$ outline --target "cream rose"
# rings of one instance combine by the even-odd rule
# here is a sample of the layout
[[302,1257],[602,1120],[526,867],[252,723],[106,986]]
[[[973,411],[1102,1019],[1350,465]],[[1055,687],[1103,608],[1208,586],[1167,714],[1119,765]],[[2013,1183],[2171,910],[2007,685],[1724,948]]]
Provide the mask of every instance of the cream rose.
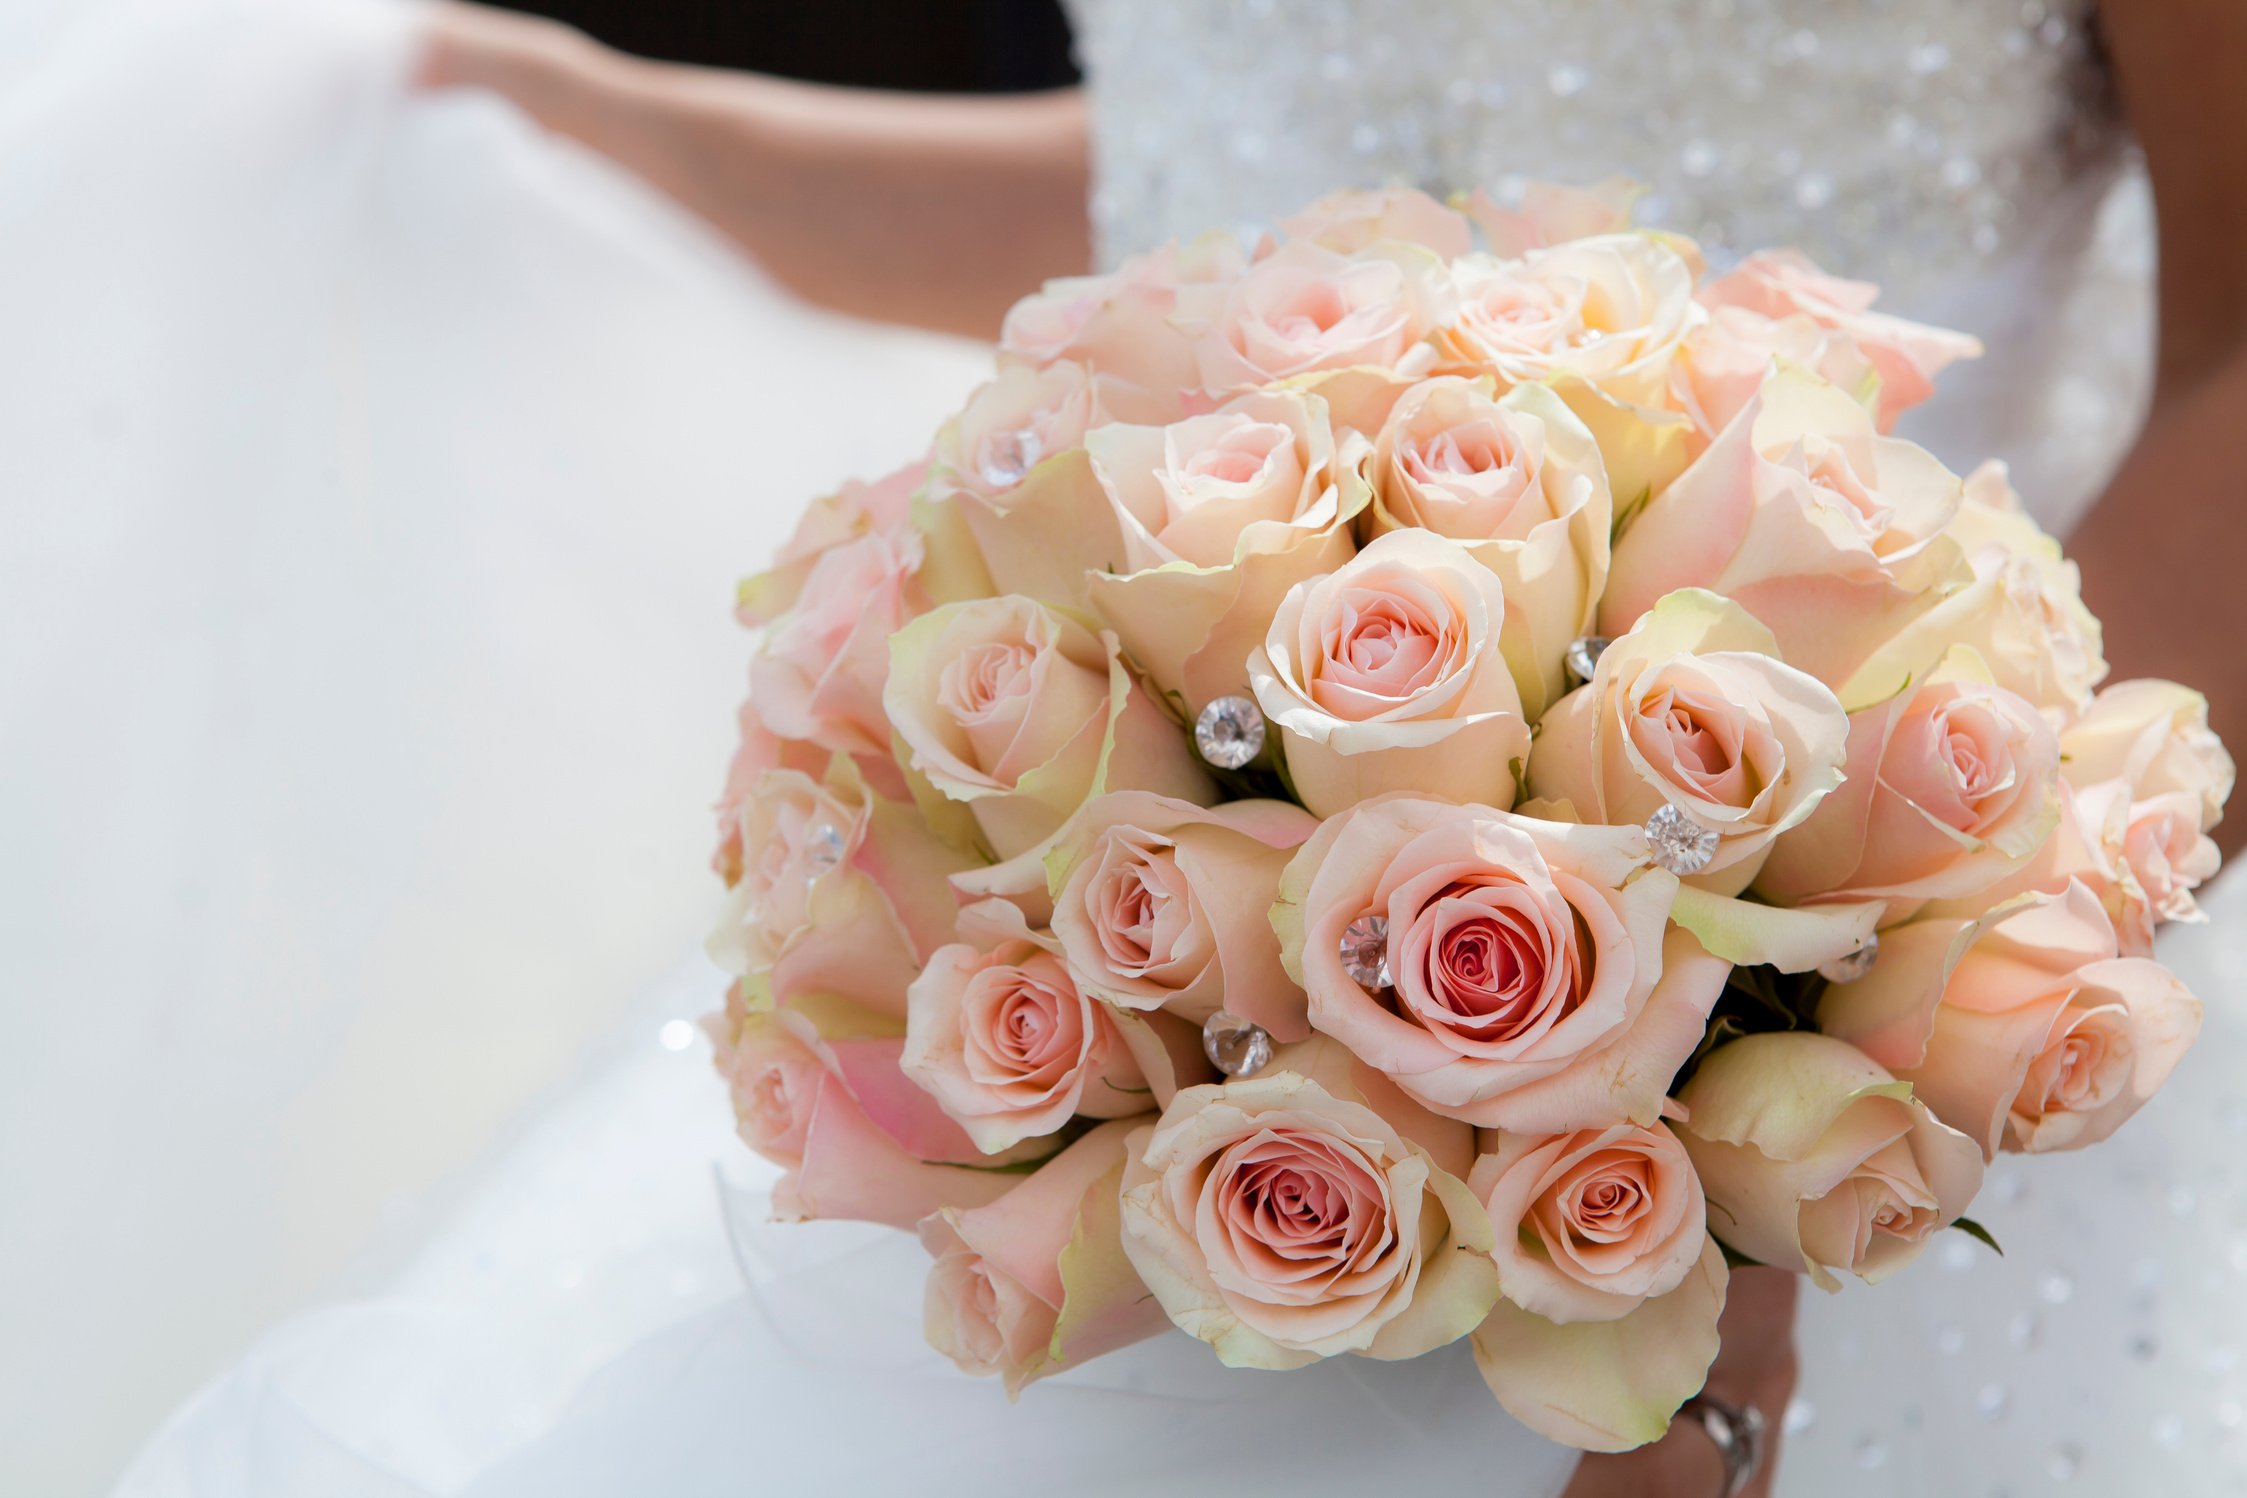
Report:
[[[1961,483],[1919,447],[1877,434],[1863,405],[1806,371],[1784,367],[1767,378],[1754,401],[1675,481],[1655,496],[1619,536],[1600,613],[1602,634],[1623,635],[1666,593],[1693,586],[1728,596],[1771,629],[1787,662],[1837,688],[1907,622],[1969,577],[1959,546],[1942,534],[1958,507]],[[1862,705],[1845,691],[1844,705]]]
[[1173,1016],[1157,1015],[1124,1020],[1078,988],[1051,937],[1031,932],[1017,908],[1001,899],[970,906],[961,916],[962,941],[939,948],[907,991],[906,1034],[900,1066],[983,1151],[996,1155],[1025,1140],[1053,1134],[1075,1116],[1116,1119],[1148,1110],[1177,1089],[1173,1056],[1186,1065],[1188,1084],[1205,1076],[1197,1033]]
[[1180,321],[1198,330],[1197,352],[1203,389],[1215,398],[1323,370],[1361,366],[1399,367],[1440,316],[1440,260],[1425,250],[1393,243],[1362,254],[1346,255],[1300,239],[1259,259],[1230,285],[1193,288],[1179,297]]
[[1922,402],[1932,393],[1934,376],[1957,359],[1979,357],[1982,345],[1970,336],[1872,311],[1878,287],[1831,276],[1797,251],[1783,250],[1753,253],[1734,270],[1703,285],[1698,298],[1712,308],[1739,307],[1772,319],[1805,316],[1826,331],[1846,337],[1870,364],[1879,381],[1876,409],[1881,430],[1889,430],[1902,411]]
[[1054,279],[1013,306],[1003,321],[999,343],[1000,364],[1042,367],[1066,360],[1092,371],[1104,406],[1118,419],[1161,423],[1184,414],[1184,398],[1199,383],[1193,338],[1178,326],[1175,315],[1180,289],[1234,280],[1247,265],[1246,253],[1232,234],[1217,231],[1128,258],[1111,273]]
[[2191,689],[2160,680],[2140,679],[2116,683],[2097,694],[2081,717],[2062,733],[2065,774],[2079,787],[2118,780],[2130,786],[2133,800],[2178,793],[2197,803],[2199,824],[2204,831],[2215,827],[2236,781],[2233,759],[2208,725],[2207,699]]
[[1683,1146],[1663,1123],[1621,1124],[1557,1135],[1503,1134],[1475,1166],[1469,1186],[1489,1215],[1503,1298],[1474,1336],[1478,1367],[1501,1403],[1538,1433],[1587,1449],[1616,1451],[1661,1438],[1678,1406],[1701,1387],[1718,1347],[1717,1326],[1728,1278],[1722,1253],[1707,1233],[1704,1193]]
[[[1272,917],[1291,971],[1308,995],[1310,1023],[1392,1078],[1412,1098],[1444,1115],[1509,1131],[1552,1132],[1658,1118],[1670,1079],[1692,1052],[1728,970],[1679,929],[1664,933],[1678,881],[1647,863],[1640,830],[1543,822],[1484,808],[1394,796],[1371,801],[1325,823],[1289,864]],[[1385,972],[1386,984],[1359,981],[1368,965]]]
[[1656,405],[1680,341],[1702,314],[1693,299],[1694,271],[1671,244],[1651,234],[1624,232],[1582,239],[1532,251],[1514,261],[1481,254],[1461,257],[1450,266],[1453,315],[1434,340],[1448,364],[1488,370],[1508,385],[1537,382],[1563,375],[1576,375],[1618,399]]
[[1354,254],[1384,243],[1404,243],[1424,248],[1448,260],[1470,251],[1471,229],[1465,216],[1417,189],[1394,187],[1374,190],[1346,190],[1323,197],[1296,214],[1280,221],[1280,228],[1292,239],[1312,241],[1339,253]]
[[1533,250],[1565,242],[1618,233],[1629,228],[1634,206],[1646,188],[1623,177],[1611,177],[1589,186],[1533,181],[1524,183],[1517,203],[1503,205],[1479,187],[1468,195],[1464,211],[1481,231],[1492,254],[1515,259]]
[[1155,1126],[1133,1135],[1123,1180],[1122,1241],[1132,1265],[1177,1326],[1208,1343],[1229,1366],[1284,1369],[1347,1352],[1392,1359],[1416,1356],[1464,1336],[1486,1316],[1498,1292],[1487,1217],[1459,1177],[1472,1159],[1471,1131],[1423,1113],[1329,1042],[1314,1040],[1281,1050],[1272,1067],[1254,1078],[1181,1091]]
[[2005,1149],[2035,1152],[2082,1147],[2105,1139],[2161,1086],[2197,1034],[2201,1005],[2163,968],[2147,959],[2119,957],[2115,933],[2094,892],[2078,881],[2057,894],[2036,894],[1999,907],[1978,919],[1945,916],[1884,931],[1874,967],[1862,980],[1828,989],[1819,1009],[1820,1027],[1851,1040],[1888,1068],[1947,1123],[1974,1139],[1988,1158]]
[[1987,888],[2028,864],[2058,824],[2059,746],[2050,726],[2030,703],[1986,681],[1977,656],[1961,650],[1920,685],[1851,717],[1844,783],[1801,824],[1778,838],[1756,880],[1756,890],[1775,903],[1878,899],[1892,902],[1966,896]]
[[924,1327],[929,1343],[971,1375],[999,1375],[1011,1395],[1031,1382],[1165,1331],[1169,1322],[1123,1258],[1117,1227],[1117,1200],[1129,1133],[1140,1124],[1127,1120],[1102,1124],[997,1199],[979,1207],[943,1210],[920,1221],[918,1234],[933,1260],[924,1301]]
[[1422,529],[1460,541],[1499,576],[1507,609],[1500,638],[1527,712],[1533,718],[1566,689],[1565,653],[1569,643],[1589,630],[1607,571],[1613,505],[1605,465],[1592,432],[1548,387],[1524,385],[1495,401],[1488,381],[1443,377],[1413,385],[1398,397],[1375,441],[1370,469],[1374,498],[1367,525],[1372,534],[1406,528]]
[[1851,1044],[1824,1034],[1797,1031],[1749,1035],[1713,1050],[1678,1095],[1687,1117],[1677,1127],[1707,1194],[1710,1232],[1741,1255],[1778,1268],[1805,1270],[1822,1289],[1838,1289],[1837,1270],[1876,1283],[1906,1266],[1922,1252],[1932,1234],[1959,1218],[1980,1187],[1984,1165],[1976,1142],[1942,1122],[1901,1083]]
[[1339,571],[1290,589],[1248,666],[1249,681],[1264,715],[1280,729],[1287,766],[1301,802],[1325,817],[1387,790],[1412,790],[1504,806],[1512,803],[1517,762],[1526,762],[1530,738],[1518,691],[1498,644],[1506,603],[1499,578],[1456,542],[1413,529],[1379,536]]
[[1062,832],[1047,862],[1054,901],[1052,931],[1083,989],[1134,1012],[1162,1009],[1197,1024],[1222,1008],[1239,1014],[1286,1042],[1308,1035],[1302,992],[1289,978],[1267,916],[1292,851],[1316,830],[1316,820],[1289,803],[1255,800],[1233,802],[1209,809],[1144,793],[1116,793],[1089,802]]
[[976,861],[941,841],[912,808],[881,796],[866,785],[848,760],[837,759],[823,782],[790,768],[762,774],[737,811],[741,865],[706,949],[721,969],[747,978],[767,1001],[784,1003],[797,994],[816,992],[840,996],[883,1014],[902,1017],[905,991],[926,955],[949,940],[956,905],[947,880]]
[[1668,595],[1634,629],[1601,652],[1592,681],[1558,703],[1543,719],[1527,770],[1530,793],[1542,803],[1566,803],[1582,821],[1639,826],[1665,803],[1721,836],[1716,855],[1693,882],[1727,895],[1747,887],[1778,836],[1800,823],[1840,784],[1850,725],[1839,701],[1822,683],[1780,662],[1770,633],[1737,606],[1713,595],[1691,590]]
[[1878,393],[1878,375],[1854,342],[1804,316],[1768,317],[1742,307],[1726,305],[1714,308],[1707,319],[1686,335],[1669,370],[1668,391],[1671,400],[1694,424],[1697,451],[1715,439],[1752,401],[1775,365],[1789,364],[1810,370],[1850,395],[1867,400]]
[[1061,612],[1018,595],[948,605],[916,619],[893,637],[884,710],[908,753],[910,767],[940,795],[966,804],[982,834],[1003,860],[1039,846],[1088,798],[1111,789],[1145,789],[1204,803],[1215,799],[1215,788],[1194,758],[1185,734],[1132,679],[1113,635],[1098,634]]

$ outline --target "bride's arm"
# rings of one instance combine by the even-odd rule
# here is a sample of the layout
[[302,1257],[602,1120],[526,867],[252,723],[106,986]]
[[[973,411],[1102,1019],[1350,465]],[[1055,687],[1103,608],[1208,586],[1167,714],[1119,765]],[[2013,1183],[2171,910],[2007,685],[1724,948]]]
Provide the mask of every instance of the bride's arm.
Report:
[[488,86],[508,96],[545,126],[612,157],[721,229],[778,279],[808,299],[862,316],[990,338],[1012,300],[1047,277],[1080,272],[1089,265],[1086,128],[1081,94],[1074,90],[996,97],[909,95],[802,84],[757,75],[646,61],[617,53],[559,24],[469,5],[445,4],[430,12],[420,75],[425,86]]
[[[2207,693],[2214,726],[2236,753],[2247,749],[2247,470],[2247,7],[2235,0],[2111,0],[2101,9],[2126,108],[2145,153],[2155,195],[2160,240],[2159,357],[2154,406],[2135,447],[2100,503],[2070,539],[2082,567],[2086,600],[2105,624],[2107,653],[2117,677],[2156,676],[2187,682]],[[2233,815],[2214,834],[2232,854],[2247,842],[2247,815]]]

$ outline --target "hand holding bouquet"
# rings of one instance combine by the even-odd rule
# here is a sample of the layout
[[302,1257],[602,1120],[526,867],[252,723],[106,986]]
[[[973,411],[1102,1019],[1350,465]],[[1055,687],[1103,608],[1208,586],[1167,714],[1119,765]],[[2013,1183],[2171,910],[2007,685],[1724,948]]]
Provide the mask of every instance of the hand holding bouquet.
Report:
[[743,586],[741,617],[764,630],[721,817],[729,906],[711,950],[737,977],[712,1028],[745,1140],[784,1168],[782,1215],[865,1218],[917,1232],[932,1256],[926,1331],[962,1368],[1024,1384],[1176,1325],[1233,1365],[1287,1369],[1339,1354],[1404,1359],[1466,1337],[1497,1400],[1544,1435],[1599,1451],[1655,1440],[1709,1371],[1731,1264],[1880,1281],[1966,1217],[1993,1155],[2098,1142],[2157,1091],[2197,1032],[2198,1004],[2150,955],[2158,924],[2191,918],[2233,772],[2195,693],[2153,680],[2109,685],[2072,569],[1990,464],[1962,481],[1890,428],[1972,340],[1873,311],[1874,289],[1770,252],[1711,279],[1689,240],[1627,227],[1627,194],[1533,188],[1518,209],[1396,191],[1325,199],[1251,251],[1216,236],[1043,288],[1008,316],[995,373],[912,468],[816,503],[772,571]]

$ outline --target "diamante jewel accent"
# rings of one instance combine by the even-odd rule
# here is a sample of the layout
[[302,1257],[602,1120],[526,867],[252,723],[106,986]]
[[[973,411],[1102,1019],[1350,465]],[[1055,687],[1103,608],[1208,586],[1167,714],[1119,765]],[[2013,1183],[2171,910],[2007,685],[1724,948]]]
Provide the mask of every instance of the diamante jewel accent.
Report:
[[1719,833],[1698,824],[1674,805],[1666,803],[1649,817],[1644,827],[1654,862],[1662,868],[1680,877],[1687,877],[1704,869],[1714,858],[1720,843]]
[[803,855],[807,879],[817,879],[837,867],[842,861],[845,849],[845,838],[842,830],[831,823],[823,822],[813,826],[806,835]]
[[1834,984],[1847,984],[1863,978],[1874,966],[1879,950],[1879,939],[1876,933],[1854,950],[1840,957],[1819,965],[1816,970],[1821,977]]
[[1388,923],[1385,916],[1369,912],[1358,917],[1345,928],[1340,941],[1340,957],[1346,972],[1351,979],[1370,991],[1393,986],[1388,960]]
[[1594,635],[1577,638],[1566,648],[1564,659],[1566,668],[1571,678],[1578,683],[1587,683],[1592,680],[1599,657],[1612,642],[1608,637]]
[[980,476],[993,488],[1007,488],[1019,483],[1043,456],[1042,441],[1035,429],[1023,428],[993,434],[985,448]]
[[1270,1035],[1261,1027],[1228,1011],[1220,1010],[1204,1021],[1202,1035],[1204,1052],[1215,1067],[1229,1077],[1249,1077],[1263,1069],[1272,1059],[1273,1045]]
[[1202,709],[1195,723],[1194,736],[1198,752],[1205,761],[1222,769],[1237,770],[1249,764],[1263,751],[1266,735],[1265,721],[1255,703],[1244,696],[1230,695],[1215,699]]

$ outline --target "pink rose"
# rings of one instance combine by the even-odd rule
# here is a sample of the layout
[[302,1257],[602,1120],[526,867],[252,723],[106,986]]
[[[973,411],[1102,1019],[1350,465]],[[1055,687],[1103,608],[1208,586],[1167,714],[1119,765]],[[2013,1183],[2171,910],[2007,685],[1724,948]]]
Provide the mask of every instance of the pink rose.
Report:
[[1693,299],[1693,269],[1669,242],[1654,235],[1623,232],[1567,242],[1529,252],[1514,261],[1481,254],[1461,257],[1449,267],[1455,310],[1435,340],[1447,364],[1491,372],[1507,385],[1538,382],[1565,375],[1577,376],[1618,399],[1656,405],[1680,341],[1701,314]]
[[[1057,942],[1030,931],[1016,906],[994,899],[967,908],[960,918],[962,941],[940,948],[907,991],[907,1028],[901,1066],[986,1153],[998,1154],[1025,1140],[1053,1134],[1073,1117],[1118,1118],[1149,1110],[1177,1089],[1173,1056],[1186,1065],[1188,1084],[1206,1075],[1197,1032],[1172,1016],[1132,1017],[1130,1037],[1118,1015],[1080,991],[1059,954]],[[1154,1088],[1143,1055],[1159,1074],[1160,1088]]]
[[[1836,688],[1905,624],[1966,576],[1960,549],[1942,534],[1959,505],[1960,483],[1919,447],[1875,434],[1869,413],[1851,397],[1805,371],[1784,367],[1767,379],[1754,402],[1673,482],[1653,498],[1618,538],[1600,614],[1602,634],[1621,635],[1667,593],[1694,586],[1729,597],[1773,631],[1787,662]],[[1862,704],[1844,691],[1844,705]]]
[[1214,398],[1320,371],[1362,366],[1397,367],[1436,321],[1438,260],[1426,251],[1394,244],[1358,255],[1345,255],[1308,241],[1295,241],[1258,260],[1230,285],[1193,288],[1180,296],[1180,319],[1199,330],[1197,348],[1203,389]]
[[1087,368],[1064,360],[1040,367],[1007,366],[972,395],[964,409],[938,434],[930,490],[938,496],[964,495],[988,503],[999,503],[1044,461],[1080,445],[1086,431],[1101,419],[1095,384]]
[[[1308,995],[1310,1023],[1389,1076],[1416,1101],[1450,1117],[1510,1131],[1553,1132],[1658,1118],[1670,1078],[1691,1054],[1728,971],[1682,931],[1664,931],[1678,886],[1673,875],[1648,867],[1641,830],[1543,822],[1480,807],[1393,796],[1370,801],[1326,822],[1289,864],[1272,918],[1293,973]],[[1351,961],[1385,970],[1386,984],[1362,983]],[[1361,935],[1370,920],[1383,939]]]
[[1300,212],[1280,221],[1280,227],[1290,238],[1312,241],[1341,254],[1355,254],[1386,242],[1416,245],[1448,260],[1469,252],[1472,234],[1466,217],[1417,189],[1394,187],[1375,190],[1348,190],[1327,195]]
[[1945,916],[1886,930],[1872,971],[1861,980],[1829,989],[1818,1012],[1821,1028],[1850,1039],[1896,1074],[1943,1120],[1975,1140],[1988,1158],[2001,1148],[2032,1152],[2079,1148],[2105,1139],[2158,1090],[2197,1034],[2201,1006],[2166,969],[2147,959],[2119,957],[2114,929],[2090,888],[2073,882],[2063,892],[2016,899],[1978,919]]
[[901,551],[913,545],[911,501],[927,479],[930,464],[924,458],[870,483],[853,481],[808,507],[790,540],[782,547],[770,570],[742,582],[737,600],[737,616],[746,627],[765,626],[796,604],[815,566],[832,551],[872,535],[879,536]]
[[1497,1294],[1487,1217],[1459,1177],[1473,1156],[1470,1131],[1424,1114],[1329,1042],[1314,1040],[1284,1050],[1263,1074],[1180,1092],[1156,1124],[1133,1135],[1123,1179],[1122,1244],[1135,1269],[1177,1326],[1209,1344],[1228,1366],[1286,1369],[1345,1352],[1392,1359],[1419,1355],[1463,1336],[1484,1318]]
[[1734,270],[1703,285],[1699,299],[1711,308],[1740,307],[1773,319],[1804,315],[1823,328],[1846,337],[1861,351],[1879,377],[1878,417],[1881,430],[1890,430],[1900,412],[1922,402],[1932,393],[1934,376],[1957,359],[1980,357],[1981,344],[1967,335],[1871,311],[1878,287],[1829,275],[1797,251],[1781,250],[1751,254]]
[[1785,363],[1811,370],[1840,389],[1865,399],[1877,389],[1878,376],[1854,342],[1805,316],[1769,317],[1738,306],[1720,306],[1686,335],[1669,372],[1669,397],[1693,421],[1697,451],[1723,431],[1753,400],[1776,363]]
[[1661,1122],[1618,1125],[1557,1135],[1503,1134],[1476,1165],[1469,1186],[1488,1211],[1503,1298],[1474,1336],[1478,1367],[1501,1403],[1533,1429],[1551,1438],[1593,1450],[1621,1450],[1661,1438],[1678,1406],[1701,1387],[1718,1347],[1717,1328],[1728,1277],[1722,1253],[1708,1234],[1703,1189],[1681,1142]]
[[1264,715],[1280,729],[1287,766],[1300,800],[1316,815],[1331,815],[1383,791],[1407,789],[1508,806],[1512,802],[1516,762],[1526,760],[1530,740],[1519,693],[1498,643],[1507,605],[1499,579],[1458,543],[1415,529],[1381,535],[1338,571],[1290,589],[1248,666],[1250,683]]
[[1163,713],[1130,676],[1113,635],[1097,634],[1072,618],[1027,598],[1009,596],[944,606],[915,620],[893,636],[884,710],[908,753],[911,768],[942,796],[964,804],[998,856],[1008,860],[1041,844],[1085,801],[1110,789],[1144,789],[1202,803],[1215,800],[1215,789],[1189,747],[1186,732]]
[[1160,1009],[1197,1023],[1226,1007],[1263,1027],[1283,1042],[1307,1036],[1302,993],[1288,977],[1267,916],[1292,850],[1316,830],[1316,820],[1289,803],[1254,800],[1233,802],[1209,809],[1144,793],[1116,793],[1089,801],[1063,832],[1047,862],[1054,898],[1052,931],[1082,987],[1111,1003],[1136,1012]]
[[1645,192],[1643,185],[1615,176],[1585,188],[1532,180],[1524,185],[1519,204],[1509,209],[1478,188],[1469,197],[1466,211],[1481,230],[1492,254],[1516,259],[1533,250],[1582,239],[1613,234],[1629,229],[1634,205]]
[[933,1259],[925,1300],[924,1324],[929,1343],[971,1375],[1000,1375],[1012,1396],[1030,1382],[1167,1330],[1162,1307],[1145,1291],[1123,1256],[1117,1225],[1117,1196],[1133,1119],[1095,1128],[1003,1195],[983,1205],[934,1213],[919,1224],[919,1236]]
[[1844,783],[1799,826],[1780,836],[1758,876],[1756,890],[1775,903],[1877,899],[1893,901],[1969,896],[2024,868],[2058,824],[2059,745],[2049,725],[2029,702],[1978,678],[1979,660],[1962,651],[1922,684],[1851,717]]
[[724,1012],[707,1019],[718,1071],[729,1085],[741,1137],[752,1149],[788,1172],[771,1193],[775,1216],[783,1220],[855,1219],[909,1229],[922,1217],[947,1207],[973,1207],[1001,1196],[1014,1177],[956,1162],[981,1161],[972,1143],[904,1078],[897,1065],[901,1040],[880,1037],[834,1043],[823,1040],[810,1017],[794,1010],[760,1011],[750,1007],[736,984]]
[[909,533],[901,540],[870,532],[826,551],[809,571],[795,606],[775,619],[751,665],[751,705],[773,734],[855,757],[893,778],[888,725],[880,703],[889,663],[888,638],[924,606],[912,581],[923,556],[918,538]]
[[1980,1187],[1984,1165],[1975,1141],[1942,1122],[1901,1082],[1845,1041],[1805,1030],[1749,1035],[1713,1050],[1678,1095],[1687,1117],[1676,1126],[1708,1195],[1710,1231],[1733,1250],[1772,1267],[1804,1270],[1822,1289],[1838,1289],[1837,1269],[1876,1283],[1916,1260],[1933,1234],[1958,1219]]
[[2141,679],[2116,683],[2100,692],[2083,713],[2062,735],[2066,775],[2079,787],[2117,780],[2129,785],[2133,801],[2177,793],[2196,803],[2202,831],[2215,827],[2236,781],[2233,760],[2208,725],[2206,698],[2188,688],[2160,680]]
[[1544,718],[1528,766],[1529,789],[1539,802],[1569,805],[1576,819],[1609,825],[1640,826],[1663,805],[1672,805],[1722,840],[1695,884],[1729,895],[1750,883],[1776,839],[1809,817],[1839,784],[1851,724],[1838,699],[1822,683],[1781,663],[1769,632],[1733,603],[1690,589],[1666,596],[1632,631],[1604,648],[1591,681],[1559,702]]
[[1001,327],[999,363],[1042,367],[1066,360],[1091,370],[1106,408],[1119,418],[1147,422],[1169,421],[1185,414],[1183,398],[1199,383],[1193,340],[1174,319],[1180,288],[1232,281],[1246,268],[1247,255],[1232,234],[1217,232],[1130,257],[1110,273],[1054,279],[1010,309]]
[[1493,401],[1488,381],[1443,377],[1411,386],[1397,399],[1373,446],[1371,534],[1416,527],[1461,541],[1500,578],[1507,612],[1500,638],[1528,713],[1534,717],[1566,689],[1564,658],[1569,643],[1589,630],[1606,575],[1613,506],[1604,461],[1591,431],[1548,387],[1524,385]]
[[764,999],[782,1004],[799,994],[815,992],[840,996],[880,1013],[902,1018],[905,992],[927,954],[950,939],[955,905],[948,878],[975,865],[973,859],[939,840],[913,809],[882,797],[864,783],[848,760],[837,759],[824,782],[788,768],[765,772],[738,810],[742,864],[707,949],[720,968],[749,979]]

